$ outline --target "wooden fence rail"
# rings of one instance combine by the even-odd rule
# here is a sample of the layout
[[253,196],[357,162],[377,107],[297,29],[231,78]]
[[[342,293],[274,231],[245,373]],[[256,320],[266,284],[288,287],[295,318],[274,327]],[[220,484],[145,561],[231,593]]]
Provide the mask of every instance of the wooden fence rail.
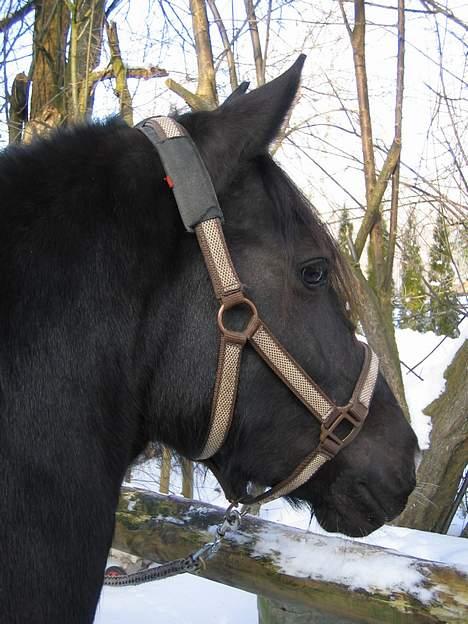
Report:
[[[454,567],[401,555],[385,549],[344,539],[314,534],[246,515],[239,533],[228,534],[223,546],[201,575],[207,578],[279,601],[338,618],[339,622],[402,623],[468,622],[468,576]],[[210,504],[128,488],[122,490],[117,516],[114,547],[122,551],[157,562],[183,557],[211,539],[216,526],[222,519],[224,511]]]

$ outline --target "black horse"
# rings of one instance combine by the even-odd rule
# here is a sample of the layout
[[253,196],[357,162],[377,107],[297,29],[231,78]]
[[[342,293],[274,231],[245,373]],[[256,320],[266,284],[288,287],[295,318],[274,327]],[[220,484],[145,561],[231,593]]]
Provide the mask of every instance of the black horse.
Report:
[[[0,248],[0,619],[3,624],[87,624],[93,621],[112,535],[120,484],[127,466],[151,439],[163,442],[185,456],[197,456],[208,427],[217,356],[216,301],[195,237],[185,232],[157,153],[144,135],[116,120],[107,123],[66,130],[28,146],[8,149],[0,160],[1,209]],[[302,59],[278,79],[246,95],[233,98],[217,110],[184,115],[178,118],[196,143],[210,173],[226,219],[225,232],[238,273],[267,323],[296,359],[337,404],[346,404],[358,377],[363,357],[344,305],[349,278],[333,242],[303,196],[267,154],[268,146],[278,131],[297,91]],[[414,485],[415,438],[385,380],[379,377],[368,417],[359,436],[309,482],[292,493],[292,500],[310,505],[325,529],[363,536],[401,512]],[[233,425],[226,443],[214,458],[224,480],[234,490],[244,491],[247,481],[266,486],[281,482],[318,443],[319,424],[249,347],[244,355]]]

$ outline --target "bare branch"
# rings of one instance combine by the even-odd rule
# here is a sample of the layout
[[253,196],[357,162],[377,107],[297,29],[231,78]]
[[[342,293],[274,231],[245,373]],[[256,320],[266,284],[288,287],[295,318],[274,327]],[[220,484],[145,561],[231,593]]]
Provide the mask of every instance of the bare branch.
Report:
[[[80,82],[79,105],[80,115],[86,116],[90,116],[92,112],[94,103],[94,85],[90,84],[89,80],[90,74],[97,66],[101,57],[105,16],[104,10],[105,0],[92,0],[91,5],[91,10],[85,10],[80,19],[83,36],[78,38],[78,74]],[[85,36],[87,30],[88,36]]]
[[[394,140],[401,145],[402,127],[402,118],[404,83],[405,38],[405,4],[404,0],[398,0],[398,39],[397,62],[396,92],[395,101],[395,121]],[[383,283],[383,289],[388,292],[391,287],[397,229],[400,176],[400,158],[398,158],[392,177],[391,206],[390,220],[389,241],[386,263],[384,270]]]
[[105,17],[108,19],[113,11],[117,9],[120,4],[121,4],[122,0],[113,0],[110,4],[105,11]]
[[421,0],[421,3],[427,8],[432,9],[432,12],[439,13],[443,15],[448,19],[452,21],[461,27],[466,31],[468,31],[468,24],[459,18],[446,6],[440,4],[434,0]]
[[[348,196],[356,205],[364,210],[365,207],[362,204],[344,185],[340,183],[338,179],[332,174],[328,171],[317,161],[310,155],[309,151],[304,150],[303,148],[296,143],[288,136],[285,138],[292,143],[295,147],[297,149],[316,166]],[[358,260],[356,257],[356,261]]]
[[[168,71],[157,66],[150,66],[148,67],[127,67],[126,70],[127,78],[143,79],[146,80],[159,77],[168,77]],[[114,72],[112,66],[109,66],[104,69],[91,72],[89,75],[89,80],[90,84],[94,85],[98,82],[113,78],[115,78]]]
[[379,217],[381,201],[388,184],[391,175],[392,175],[399,160],[401,148],[401,144],[394,142],[387,154],[386,160],[378,177],[369,199],[366,211],[355,241],[355,248],[358,259],[362,254],[366,240],[368,236]]
[[245,7],[251,38],[255,66],[256,70],[257,86],[265,85],[265,70],[257,22],[257,18],[255,13],[255,9],[253,5],[253,0],[244,0]]
[[72,107],[72,118],[77,119],[79,115],[78,81],[78,71],[77,67],[78,47],[78,5],[77,1],[72,3],[67,0],[66,3],[71,15],[70,28],[69,60],[70,80]]
[[218,29],[224,48],[223,52],[226,56],[229,72],[231,88],[233,92],[238,86],[238,81],[234,57],[231,45],[222,19],[216,4],[216,0],[207,0],[209,6]]
[[28,13],[34,9],[34,0],[29,0],[22,6],[12,13],[1,19],[0,20],[0,33],[1,33],[7,30],[16,23],[24,18]]
[[213,110],[214,107],[212,106],[205,100],[198,95],[193,93],[172,79],[169,78],[165,83],[168,88],[182,98],[192,110]]
[[339,0],[339,4],[342,15],[343,21],[345,25],[347,31],[350,38],[351,40],[352,34],[352,30],[344,8],[343,0]]
[[361,141],[363,154],[364,170],[367,203],[370,204],[370,200],[376,178],[372,125],[370,111],[365,53],[365,29],[366,21],[364,0],[355,0],[354,4],[355,8],[355,20],[351,38],[351,43],[353,51],[353,58],[355,69],[361,133]]
[[332,90],[334,95],[337,99],[340,104],[342,110],[345,114],[352,129],[353,133],[358,136],[356,128],[353,120],[350,114],[348,107],[346,107],[339,93],[336,89],[333,83],[330,79],[326,72],[325,77],[329,85]]
[[272,5],[272,0],[268,0],[268,6],[266,24],[266,31],[264,48],[263,59],[263,72],[264,78],[266,75],[266,70],[268,53],[270,40],[271,25]]

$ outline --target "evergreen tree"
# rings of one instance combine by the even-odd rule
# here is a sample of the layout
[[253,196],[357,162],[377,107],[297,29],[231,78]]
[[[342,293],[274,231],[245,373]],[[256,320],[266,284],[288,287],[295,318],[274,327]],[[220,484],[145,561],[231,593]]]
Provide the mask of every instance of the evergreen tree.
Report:
[[426,331],[428,326],[427,311],[427,295],[423,280],[423,265],[420,253],[420,248],[418,242],[414,213],[411,213],[402,234],[401,241],[402,252],[401,261],[401,289],[400,293],[401,305],[401,314],[399,322],[399,326],[403,328],[410,328],[419,331]]
[[454,287],[454,273],[451,263],[450,247],[445,223],[443,215],[439,213],[433,232],[433,241],[430,251],[430,264],[429,281],[431,288],[429,299],[429,308],[430,314],[429,325],[431,330],[438,334],[454,337],[459,336],[458,327],[459,315],[457,309],[457,300]]
[[344,206],[340,217],[340,221],[338,235],[338,243],[341,250],[345,253],[350,254],[349,240],[353,240],[353,225],[349,218],[349,212],[346,206]]

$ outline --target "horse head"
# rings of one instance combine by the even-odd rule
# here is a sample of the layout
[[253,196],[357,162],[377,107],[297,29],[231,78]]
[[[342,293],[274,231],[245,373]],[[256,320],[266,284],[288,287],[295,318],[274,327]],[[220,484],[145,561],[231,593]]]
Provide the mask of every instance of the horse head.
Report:
[[[347,308],[352,301],[353,279],[342,256],[311,205],[268,154],[268,148],[277,135],[297,92],[303,60],[302,56],[284,75],[244,96],[243,89],[215,111],[190,113],[177,118],[196,144],[210,175],[224,214],[226,239],[246,295],[253,301],[272,331],[311,377],[337,405],[347,405],[359,377],[364,357],[362,345],[357,341]],[[352,535],[365,535],[400,513],[415,483],[416,439],[384,377],[379,374],[367,418],[358,436],[304,484],[288,494],[291,502],[309,505],[324,528]],[[161,401],[158,383],[154,397],[154,412],[165,416],[155,420],[153,435],[190,457],[197,457],[207,433],[216,367],[217,341],[216,304],[203,260],[194,236],[184,233],[179,223],[177,278],[170,295],[173,307],[169,317],[177,320],[178,331],[168,344],[171,354],[161,378],[167,400]],[[266,488],[282,482],[318,445],[320,428],[310,414],[252,349],[246,349],[241,364],[239,390],[229,435],[210,462],[223,483],[240,498],[253,483]],[[242,310],[236,308],[230,312],[230,323],[242,325]],[[164,194],[174,203],[169,187]],[[166,389],[174,387],[176,395]]]

